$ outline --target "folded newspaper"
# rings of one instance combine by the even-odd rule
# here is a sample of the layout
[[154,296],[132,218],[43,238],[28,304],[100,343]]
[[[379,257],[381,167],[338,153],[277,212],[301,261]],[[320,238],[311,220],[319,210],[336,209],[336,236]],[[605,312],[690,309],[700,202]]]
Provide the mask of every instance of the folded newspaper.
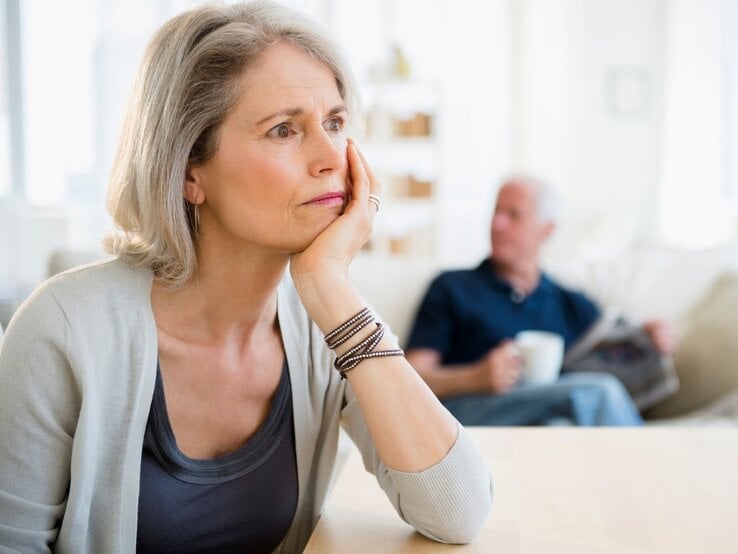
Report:
[[620,379],[633,398],[637,407],[642,411],[648,409],[667,397],[675,393],[679,388],[679,380],[675,370],[672,357],[661,353],[655,348],[647,334],[641,326],[631,323],[614,311],[605,312],[591,328],[566,353],[563,365],[563,372],[608,372]]

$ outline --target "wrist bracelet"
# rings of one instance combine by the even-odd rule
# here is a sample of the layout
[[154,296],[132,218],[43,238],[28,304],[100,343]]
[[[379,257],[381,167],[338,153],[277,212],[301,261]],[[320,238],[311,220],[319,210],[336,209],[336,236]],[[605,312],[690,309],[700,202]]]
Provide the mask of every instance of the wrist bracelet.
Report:
[[324,336],[324,339],[330,348],[331,341],[332,339],[353,325],[359,320],[365,316],[369,314],[369,309],[365,307],[365,308],[360,311],[335,329]]
[[[326,340],[329,348],[334,349],[356,334],[362,329],[374,321],[374,317],[366,310],[363,316],[355,320],[352,327],[347,328],[343,330],[343,334],[334,335],[330,340]],[[356,318],[355,315],[352,319]]]
[[376,351],[374,350],[381,340],[384,334],[384,328],[382,324],[375,321],[368,308],[365,308],[323,337],[327,344],[332,349],[343,343],[371,323],[375,322],[376,328],[370,335],[335,359],[334,366],[339,372],[342,379],[346,379],[346,374],[364,360],[371,358],[394,356],[404,356],[404,350],[398,349]]
[[387,350],[375,351],[359,354],[350,358],[345,361],[346,367],[338,370],[342,379],[346,379],[346,374],[357,366],[362,361],[365,359],[381,357],[398,356],[404,356],[404,351],[401,349],[394,349],[392,350]]

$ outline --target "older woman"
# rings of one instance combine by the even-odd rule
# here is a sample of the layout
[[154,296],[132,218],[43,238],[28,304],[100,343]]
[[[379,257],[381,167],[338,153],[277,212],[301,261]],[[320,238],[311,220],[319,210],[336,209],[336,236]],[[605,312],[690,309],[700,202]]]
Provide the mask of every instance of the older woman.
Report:
[[204,7],[179,15],[161,27],[147,50],[128,111],[111,182],[109,205],[120,232],[107,241],[115,258],[65,273],[41,285],[13,318],[0,353],[0,545],[19,550],[81,552],[299,551],[304,547],[325,500],[334,465],[340,422],[360,449],[365,462],[401,516],[423,534],[443,542],[470,542],[486,517],[491,498],[489,474],[474,445],[402,356],[395,339],[373,316],[348,278],[348,264],[369,235],[381,188],[347,131],[353,101],[350,75],[330,42],[298,14],[265,1],[224,7]]

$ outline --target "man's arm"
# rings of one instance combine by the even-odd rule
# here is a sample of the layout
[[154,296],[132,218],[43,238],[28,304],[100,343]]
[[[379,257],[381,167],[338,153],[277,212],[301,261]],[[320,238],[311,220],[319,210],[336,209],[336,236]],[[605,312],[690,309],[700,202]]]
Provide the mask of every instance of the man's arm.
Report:
[[516,384],[519,378],[521,365],[519,356],[513,342],[508,340],[493,348],[483,357],[474,363],[444,367],[441,362],[441,352],[431,348],[412,348],[407,351],[406,358],[439,398],[443,398],[468,394],[498,394],[506,392]]

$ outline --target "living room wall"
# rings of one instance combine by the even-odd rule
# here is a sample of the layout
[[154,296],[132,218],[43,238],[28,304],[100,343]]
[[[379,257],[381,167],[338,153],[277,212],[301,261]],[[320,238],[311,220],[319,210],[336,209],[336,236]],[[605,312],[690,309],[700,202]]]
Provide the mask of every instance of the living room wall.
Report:
[[516,4],[515,92],[515,167],[542,176],[559,189],[565,200],[565,217],[551,249],[559,253],[580,252],[590,255],[612,256],[637,240],[651,240],[656,238],[661,147],[663,40],[663,4],[662,0],[568,1],[525,0]]
[[550,258],[575,255],[591,258],[612,258],[640,244],[658,243],[691,248],[710,247],[738,236],[738,183],[736,170],[738,135],[736,76],[738,72],[738,7],[734,2],[679,0],[523,0],[514,3],[514,164],[517,169],[545,177],[562,192],[567,207],[564,222],[550,246]]
[[[320,19],[343,42],[361,80],[368,81],[377,65],[386,64],[394,45],[401,45],[418,80],[438,85],[440,102],[437,125],[440,164],[435,208],[435,260],[445,266],[472,264],[488,250],[487,227],[495,189],[503,175],[518,170],[549,179],[566,197],[566,221],[551,246],[550,256],[612,257],[638,243],[668,241],[678,245],[705,246],[735,234],[737,186],[727,170],[736,165],[738,108],[728,118],[730,90],[725,68],[736,67],[738,52],[734,47],[732,67],[720,58],[738,35],[735,3],[712,0],[497,0],[486,2],[471,0],[284,0]],[[25,141],[28,145],[26,197],[12,197],[16,184],[0,186],[0,214],[12,214],[0,220],[0,297],[19,286],[29,287],[45,275],[47,254],[56,247],[93,248],[109,224],[102,201],[122,108],[133,69],[151,31],[167,17],[192,3],[178,0],[137,0],[124,4],[101,0],[72,0],[49,16],[36,3],[14,0],[26,17],[23,27]],[[702,218],[694,226],[705,230],[697,239],[679,224],[693,212]],[[0,136],[9,114],[0,107]],[[680,155],[685,147],[702,153],[698,157]],[[713,191],[704,208],[700,203],[704,191]],[[75,66],[64,74],[65,59]],[[45,33],[53,33],[53,50]]]

